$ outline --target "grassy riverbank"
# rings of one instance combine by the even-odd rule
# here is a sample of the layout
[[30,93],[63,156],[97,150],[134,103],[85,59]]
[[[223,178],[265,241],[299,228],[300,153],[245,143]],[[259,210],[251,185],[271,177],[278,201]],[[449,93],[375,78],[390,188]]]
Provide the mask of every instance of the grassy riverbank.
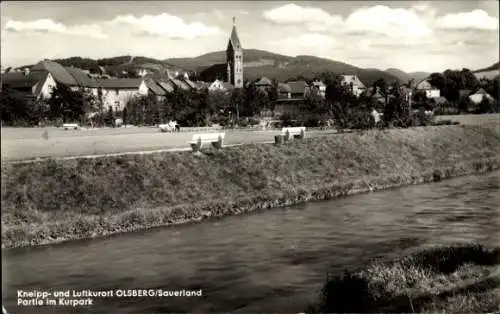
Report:
[[458,245],[456,246],[431,248],[414,254],[399,260],[385,263],[381,262],[374,262],[365,269],[351,273],[347,272],[341,276],[329,276],[325,284],[318,304],[310,307],[307,313],[492,313],[500,310],[500,248],[487,248],[476,245]]
[[105,235],[159,226],[200,220],[204,218],[237,214],[249,211],[289,205],[312,200],[330,199],[339,196],[403,185],[434,181],[449,177],[498,169],[500,165],[500,135],[491,128],[472,126],[443,126],[436,127],[388,130],[325,136],[293,142],[277,147],[273,145],[249,145],[227,148],[220,151],[209,150],[200,156],[187,152],[123,156],[89,159],[53,160],[21,164],[2,164],[2,246],[7,247],[37,245]]

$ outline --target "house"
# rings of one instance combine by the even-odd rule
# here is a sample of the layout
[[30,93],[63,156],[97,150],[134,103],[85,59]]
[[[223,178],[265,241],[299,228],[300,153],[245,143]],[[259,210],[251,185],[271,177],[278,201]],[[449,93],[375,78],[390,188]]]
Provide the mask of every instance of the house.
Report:
[[291,98],[304,98],[308,87],[307,83],[304,81],[291,81],[286,84],[289,86],[290,90]]
[[96,83],[95,85],[95,80],[91,79],[91,77],[81,69],[73,67],[64,67],[64,68],[73,78],[76,82],[76,86],[73,86],[72,90],[76,89],[80,89],[82,88],[87,91],[93,88],[97,88]]
[[2,74],[1,78],[2,80],[2,89],[7,88],[23,93],[27,97],[33,97],[37,100],[50,98],[52,93],[52,89],[56,86],[56,82],[51,74],[47,71],[33,71],[27,70],[24,72],[9,72]]
[[146,83],[145,79],[141,78],[139,79],[108,79],[97,82],[97,88],[92,90],[94,95],[99,98],[99,89],[102,93],[102,101],[104,110],[111,108],[115,111],[122,111],[130,100],[138,96],[145,96],[149,94],[150,89]]
[[290,99],[279,99],[273,102],[273,114],[278,117],[287,114],[293,115],[299,113],[301,110],[301,108],[304,104],[304,98],[294,98]]
[[223,82],[217,79],[211,83],[208,88],[208,89],[210,92],[219,91],[223,90]]
[[344,86],[349,86],[350,91],[356,96],[359,97],[366,89],[366,87],[357,75],[341,75],[341,84]]
[[319,95],[323,97],[325,97],[326,91],[326,86],[322,81],[318,80],[311,82],[307,88],[306,89],[306,96],[310,93],[314,93]]
[[419,90],[425,91],[426,97],[429,98],[433,98],[440,97],[440,90],[435,87],[431,85],[430,81],[427,79],[425,79],[416,84],[416,89]]
[[167,93],[167,91],[165,90],[160,86],[154,80],[150,79],[145,79],[145,83],[147,88],[148,88],[148,95],[152,95],[155,96],[156,100],[161,101],[165,100]]
[[230,84],[230,83],[219,81],[221,80],[216,80],[210,84],[208,88],[209,92],[213,92],[218,91],[228,92],[234,89],[233,85]]
[[48,60],[43,60],[33,66],[30,70],[32,72],[41,71],[45,71],[49,72],[52,76],[56,83],[64,85],[69,87],[70,89],[76,91],[82,86],[79,83],[70,73],[67,68],[64,67],[58,63]]
[[198,90],[208,89],[210,85],[211,84],[203,81],[196,81],[195,83],[197,87]]
[[493,102],[494,98],[486,92],[483,88],[479,88],[475,93],[469,95],[468,97],[473,103],[478,104],[485,99],[486,99]]
[[279,83],[278,86],[278,98],[283,99],[290,99],[291,97],[291,89],[288,84],[284,83]]

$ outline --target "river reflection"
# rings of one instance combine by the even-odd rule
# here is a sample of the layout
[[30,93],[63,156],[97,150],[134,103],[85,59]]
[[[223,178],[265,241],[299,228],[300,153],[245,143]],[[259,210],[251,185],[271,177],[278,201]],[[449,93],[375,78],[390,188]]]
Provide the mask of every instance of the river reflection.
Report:
[[[89,241],[83,241],[32,249],[12,249],[3,252],[3,299],[7,309],[13,313],[67,313],[127,313],[212,312],[296,312],[304,310],[308,303],[314,301],[324,281],[326,272],[361,267],[374,257],[390,258],[427,245],[474,241],[490,245],[500,244],[500,171],[482,176],[471,176],[442,182],[344,198],[327,202],[322,202],[228,218],[186,226],[180,226]],[[203,289],[203,297],[140,298],[130,299],[122,298],[94,299],[94,306],[73,308],[53,307],[16,307],[16,290],[21,289],[35,289],[52,291],[56,289],[88,289],[97,290],[138,288],[187,289]]]

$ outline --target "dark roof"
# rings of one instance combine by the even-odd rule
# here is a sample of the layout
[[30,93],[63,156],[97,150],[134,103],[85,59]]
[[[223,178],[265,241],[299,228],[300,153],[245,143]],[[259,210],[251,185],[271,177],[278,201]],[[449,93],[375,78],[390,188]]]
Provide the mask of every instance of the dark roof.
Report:
[[57,63],[52,61],[45,60],[38,63],[30,69],[33,71],[38,71],[43,70],[50,72],[56,82],[66,85],[71,86],[78,86],[78,83],[72,75],[61,65]]
[[37,71],[31,72],[27,75],[22,72],[10,72],[2,74],[1,78],[2,80],[2,84],[14,89],[25,88],[30,88],[37,84],[40,81],[44,81],[47,77],[49,72],[45,71]]
[[139,79],[123,78],[121,79],[107,79],[98,81],[96,85],[101,87],[105,89],[138,89],[141,84],[144,80],[143,78]]
[[187,83],[180,80],[179,79],[171,78],[170,81],[178,88],[180,88],[184,90],[190,90],[190,86]]
[[195,83],[188,79],[184,79],[183,81],[192,89],[197,89],[197,85]]
[[166,95],[166,91],[155,82],[156,81],[150,80],[145,80],[146,85],[151,92],[155,95],[159,96],[163,96]]
[[291,93],[304,93],[307,86],[306,82],[304,81],[295,81],[291,82],[286,83],[289,87],[291,91]]
[[65,67],[65,69],[74,79],[77,82],[78,86],[89,87],[94,87],[95,83],[90,79],[89,75],[82,70],[78,68],[72,67]]
[[479,88],[476,92],[473,93],[476,94],[483,94],[488,95],[488,94],[483,88]]
[[235,49],[242,49],[240,41],[237,32],[236,27],[234,24],[232,30],[231,35],[229,40],[229,44],[231,44],[234,50]]
[[167,82],[161,81],[157,81],[157,84],[168,93],[172,93],[174,91],[174,87],[173,83],[169,81]]

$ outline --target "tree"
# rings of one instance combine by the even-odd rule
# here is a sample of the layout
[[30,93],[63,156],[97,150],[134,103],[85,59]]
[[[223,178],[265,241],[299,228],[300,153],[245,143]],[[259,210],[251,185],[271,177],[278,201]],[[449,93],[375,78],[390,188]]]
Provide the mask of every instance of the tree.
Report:
[[487,80],[484,88],[494,99],[499,100],[500,96],[500,91],[499,87],[500,83],[500,76],[496,76],[495,78],[491,80]]
[[374,94],[378,91],[384,98],[384,106],[385,108],[388,104],[388,100],[390,95],[390,88],[385,79],[381,78],[377,80],[376,80],[373,85],[373,94]]
[[123,124],[126,126],[128,123],[128,110],[126,105],[124,109],[123,108],[122,114]]
[[428,78],[430,84],[440,90],[441,92],[442,93],[444,89],[446,80],[442,73],[433,73],[431,75],[430,73],[429,80]]
[[71,90],[68,86],[62,84],[58,84],[53,88],[51,96],[48,102],[50,109],[49,111],[51,119],[61,119],[64,121],[83,121],[85,117],[85,114],[95,110],[96,104],[96,99],[91,93],[82,89],[75,91]]
[[106,125],[114,125],[115,117],[113,110],[114,109],[110,106],[108,110],[104,119]]
[[1,120],[3,124],[8,125],[34,125],[39,118],[34,105],[34,101],[25,94],[8,88],[4,88],[0,94],[1,104]]
[[270,102],[276,101],[279,97],[279,82],[275,79],[273,78],[272,82],[272,86],[267,89],[267,94]]

